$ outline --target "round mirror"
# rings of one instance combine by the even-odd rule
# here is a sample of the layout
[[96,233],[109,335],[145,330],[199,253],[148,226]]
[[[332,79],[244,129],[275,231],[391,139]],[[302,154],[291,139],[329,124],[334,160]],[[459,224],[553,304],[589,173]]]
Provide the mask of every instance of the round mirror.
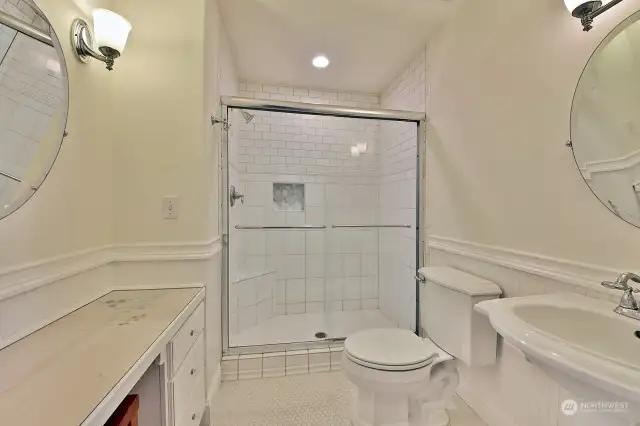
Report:
[[576,163],[583,177],[593,192],[608,209],[619,217],[640,228],[640,11],[624,21],[605,39],[590,59],[581,77],[575,94],[571,116],[571,140]]
[[0,5],[0,220],[19,208],[39,189],[54,163],[64,137],[68,110],[68,84],[65,61],[59,41],[47,19],[31,0],[13,0]]

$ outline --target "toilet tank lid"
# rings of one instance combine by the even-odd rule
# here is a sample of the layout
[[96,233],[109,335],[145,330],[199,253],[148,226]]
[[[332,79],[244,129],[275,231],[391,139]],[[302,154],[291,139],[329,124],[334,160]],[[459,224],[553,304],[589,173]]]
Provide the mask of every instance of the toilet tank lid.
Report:
[[447,288],[472,296],[498,296],[502,294],[501,288],[494,283],[485,279],[475,276],[448,266],[423,267],[419,271],[426,279]]

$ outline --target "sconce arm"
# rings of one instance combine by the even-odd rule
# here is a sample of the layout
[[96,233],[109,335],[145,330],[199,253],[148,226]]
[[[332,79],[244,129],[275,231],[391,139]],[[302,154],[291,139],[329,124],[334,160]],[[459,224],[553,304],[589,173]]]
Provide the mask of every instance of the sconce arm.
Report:
[[598,16],[612,8],[623,1],[621,0],[611,0],[611,1],[584,15],[580,17],[583,27],[583,31],[587,32],[593,28],[592,24],[594,19]]
[[75,52],[80,59],[85,62],[87,57],[91,57],[105,63],[109,71],[113,70],[114,60],[119,56],[119,52],[113,49],[106,48],[108,54],[104,55],[92,48],[85,40],[91,40],[91,35],[85,21],[78,19],[73,23],[72,30],[72,36],[74,43]]

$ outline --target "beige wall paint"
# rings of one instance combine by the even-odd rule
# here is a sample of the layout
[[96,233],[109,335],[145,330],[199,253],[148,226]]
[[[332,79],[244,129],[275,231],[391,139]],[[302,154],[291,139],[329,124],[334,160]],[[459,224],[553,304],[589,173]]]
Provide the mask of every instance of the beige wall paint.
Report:
[[[150,10],[150,2],[136,2],[115,0],[114,8],[132,23],[133,29],[122,61],[117,64],[112,76],[114,86],[112,118],[115,124],[112,132],[114,141],[117,172],[115,173],[116,237],[118,242],[191,241],[204,241],[207,237],[209,219],[207,197],[208,145],[204,137],[204,50],[205,0],[192,0],[187,8],[172,0],[156,0]],[[163,196],[179,196],[179,218],[175,220],[164,220],[161,209]]]
[[[217,7],[217,0],[197,0],[186,7],[178,2],[167,0],[127,1],[37,0],[57,31],[65,50],[71,89],[69,133],[53,171],[41,189],[26,206],[0,223],[0,286],[3,271],[79,251],[114,245],[136,250],[171,250],[166,243],[201,248],[218,236],[218,176],[220,127],[211,128],[209,116],[218,113],[220,94],[236,94],[237,86],[233,57]],[[0,300],[0,344],[29,332],[97,297],[113,286],[204,284],[207,289],[207,385],[209,389],[221,355],[220,255],[205,259],[163,260],[161,255],[153,261],[138,261],[105,265],[8,299]],[[78,62],[70,50],[68,34],[73,18],[83,17],[89,21],[92,8],[103,5],[125,16],[134,24],[127,47],[112,73],[96,60],[86,65]],[[176,220],[162,219],[161,201],[164,195],[180,196],[180,217]]]
[[429,131],[429,217],[431,234],[526,251],[621,269],[632,269],[639,266],[640,232],[611,214],[590,192],[576,169],[572,154],[563,144],[569,139],[569,120],[572,97],[581,72],[592,52],[613,27],[640,7],[640,0],[628,0],[596,19],[594,29],[588,33],[582,32],[580,23],[569,14],[560,0],[488,0],[484,2],[466,2],[434,47],[428,72],[431,85],[427,111],[432,121]]
[[[427,113],[431,120],[428,131],[428,172],[429,234],[523,251],[621,270],[639,268],[640,231],[611,214],[592,194],[576,168],[572,153],[564,144],[570,137],[570,109],[575,88],[581,73],[591,54],[612,28],[640,8],[640,0],[627,0],[596,19],[594,29],[588,33],[583,33],[579,22],[568,13],[561,0],[488,0],[484,2],[467,1],[438,40],[431,45],[427,63]],[[470,369],[462,366],[459,393],[490,425],[559,426],[566,424],[567,417],[559,413],[559,402],[572,396],[525,359],[520,352],[503,343],[498,347],[499,361],[494,366]],[[563,292],[588,293],[584,288],[466,256],[450,254],[436,248],[431,250],[431,262],[435,265],[448,264],[491,280],[502,287],[507,297]],[[590,290],[591,297],[608,297]]]
[[[65,140],[57,160],[49,176],[36,194],[17,212],[0,221],[0,272],[18,265],[58,255],[112,243],[113,168],[112,141],[108,129],[111,107],[107,99],[112,87],[113,80],[104,67],[95,61],[85,66],[76,61],[71,52],[68,33],[74,17],[85,17],[87,6],[83,0],[37,0],[37,3],[49,18],[60,40],[65,54],[70,84],[70,101],[69,118],[67,127],[69,135]],[[105,4],[94,1],[95,6]]]

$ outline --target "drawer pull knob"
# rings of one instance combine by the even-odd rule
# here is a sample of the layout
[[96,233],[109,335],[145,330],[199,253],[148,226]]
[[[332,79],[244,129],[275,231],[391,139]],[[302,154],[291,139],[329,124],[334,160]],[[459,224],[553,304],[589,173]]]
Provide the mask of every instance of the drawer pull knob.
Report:
[[196,373],[196,369],[191,369],[190,374],[193,375]]
[[191,420],[195,420],[196,418],[196,414],[193,414],[191,418],[193,419]]
[[195,330],[191,330],[190,332],[190,336],[194,336],[195,332]]

